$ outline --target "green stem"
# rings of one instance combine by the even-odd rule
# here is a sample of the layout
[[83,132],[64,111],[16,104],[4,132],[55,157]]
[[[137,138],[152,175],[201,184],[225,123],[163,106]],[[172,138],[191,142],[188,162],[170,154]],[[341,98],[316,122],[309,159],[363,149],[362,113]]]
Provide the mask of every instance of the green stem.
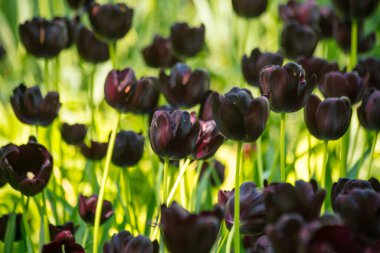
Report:
[[50,241],[49,228],[48,216],[47,211],[47,207],[46,202],[47,202],[45,194],[45,193],[44,189],[41,194],[42,194],[42,204],[41,211],[42,215],[41,220],[42,218],[42,223],[44,231],[44,237],[45,235],[44,242],[47,243]]
[[40,13],[39,0],[35,0],[33,1],[34,9],[34,16],[38,17],[39,15],[40,17]]
[[307,133],[308,137],[308,152],[307,157],[308,161],[307,159],[309,178],[312,178],[311,163],[312,147],[311,138],[311,134],[309,133]]
[[237,226],[233,225],[231,229],[228,233],[228,237],[226,247],[226,251],[224,252],[228,253],[226,252],[231,252],[231,247],[232,241],[234,237],[236,229],[234,228]]
[[257,164],[258,164],[257,168],[258,186],[261,187],[263,186],[263,167],[262,150],[262,140],[260,136],[256,142],[257,150]]
[[[26,235],[24,239],[25,239],[28,253],[33,253],[34,251],[33,245],[31,239],[31,233],[29,225],[27,221],[27,204],[25,204],[23,195],[21,193],[21,204],[23,213],[22,217],[22,221],[25,229]],[[29,197],[26,198],[28,198],[27,202],[29,201]]]
[[357,57],[358,39],[358,21],[355,19],[352,20],[351,31],[351,45],[350,60],[350,64],[348,68],[348,71],[352,71],[355,66],[357,62]]
[[117,69],[118,68],[116,56],[116,50],[117,46],[116,42],[114,42],[109,45],[109,52],[113,68],[113,69]]
[[350,137],[350,126],[347,131],[341,139],[341,158],[340,156],[341,162],[341,166],[340,177],[344,178],[345,176],[346,178],[347,170],[347,160],[349,147]]
[[[322,190],[323,189],[325,189],[326,185],[326,174],[328,163],[328,141],[324,141],[324,145],[323,156],[322,165],[321,179],[320,181]],[[323,204],[322,209],[322,213],[325,210],[326,200]]]
[[94,241],[93,249],[93,253],[97,253],[98,251],[99,239],[99,231],[101,214],[102,210],[102,206],[103,202],[107,179],[114,147],[116,136],[117,130],[121,116],[121,113],[118,113],[117,118],[114,123],[114,124],[108,146],[106,157],[105,166],[102,178],[101,185],[98,197],[98,201],[97,201],[94,226],[94,230],[93,243]]
[[378,135],[378,131],[377,131],[372,141],[371,151],[370,156],[370,160],[368,169],[368,173],[367,178],[370,178],[371,177],[371,173],[373,160],[376,144]]
[[[220,243],[218,247],[216,252],[218,253],[221,252],[222,249],[226,241],[229,236],[229,234],[230,234],[228,230],[227,230],[225,234],[224,234]],[[232,232],[231,234],[233,234]],[[232,242],[232,239],[231,240]]]
[[94,64],[90,74],[89,89],[89,99],[91,114],[91,124],[92,130],[91,132],[93,139],[96,135],[97,131],[96,131],[95,112],[96,110],[94,102],[94,78],[96,70],[96,65]]
[[285,148],[285,118],[286,114],[285,113],[281,113],[281,117],[280,142],[280,177],[282,182],[284,182],[286,181],[285,168],[286,164]]
[[162,193],[163,191],[162,198],[162,203],[167,204],[165,201],[166,201],[168,192],[168,186],[169,166],[169,160],[168,158],[164,158],[164,163],[163,176],[163,180]]
[[[186,170],[188,167],[190,163],[190,159],[186,159],[186,160],[183,166],[181,166],[179,174],[168,196],[166,203],[169,205],[182,179],[185,174]],[[183,202],[182,204],[184,204]]]
[[[127,168],[123,168],[122,172],[123,176],[124,185],[125,197],[124,195],[127,210],[128,210],[131,226],[132,229],[136,231],[135,232],[139,234],[140,232],[139,230],[137,216],[135,211],[134,213],[134,204],[132,200],[131,190],[130,185],[130,180]],[[134,227],[132,227],[132,213],[134,217]],[[132,208],[132,212],[131,213],[130,208]]]
[[235,229],[234,236],[234,245],[235,253],[240,253],[240,169],[242,154],[242,147],[243,143],[242,142],[238,142],[237,152],[236,163],[235,182],[234,211],[234,225]]
[[50,90],[49,83],[49,60],[47,59],[45,59],[44,66],[44,80],[46,91],[49,91]]
[[60,74],[60,59],[59,54],[56,58],[55,56],[55,76],[54,89],[58,92],[59,92],[59,88]]
[[85,248],[86,248],[86,244],[89,232],[89,229],[91,228],[87,227],[86,226],[85,230],[82,240],[81,245]]

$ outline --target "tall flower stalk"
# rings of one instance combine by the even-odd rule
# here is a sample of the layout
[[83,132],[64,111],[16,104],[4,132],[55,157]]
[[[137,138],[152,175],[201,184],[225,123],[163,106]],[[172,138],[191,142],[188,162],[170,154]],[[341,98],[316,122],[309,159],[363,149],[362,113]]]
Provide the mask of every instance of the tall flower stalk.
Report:
[[240,171],[242,156],[242,148],[243,142],[239,141],[237,147],[237,152],[235,170],[235,189],[234,210],[234,248],[236,253],[240,253]]

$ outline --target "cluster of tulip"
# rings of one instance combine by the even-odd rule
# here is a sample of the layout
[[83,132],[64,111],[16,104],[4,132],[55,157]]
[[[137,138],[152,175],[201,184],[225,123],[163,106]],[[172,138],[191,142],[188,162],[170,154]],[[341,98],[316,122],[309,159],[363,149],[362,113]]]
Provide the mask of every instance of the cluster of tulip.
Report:
[[[242,75],[248,84],[258,89],[259,97],[248,87],[232,87],[225,95],[210,89],[212,77],[206,69],[193,68],[183,62],[190,57],[194,57],[204,49],[206,26],[191,27],[186,23],[176,23],[171,26],[169,38],[156,35],[152,44],[144,48],[141,53],[146,65],[160,70],[158,75],[137,78],[133,67],[120,69],[117,57],[117,44],[131,30],[134,11],[123,3],[98,4],[91,0],[67,0],[67,4],[76,11],[75,19],[56,17],[51,20],[38,17],[19,25],[19,36],[28,54],[45,60],[44,97],[38,85],[31,87],[21,84],[14,89],[10,102],[18,121],[36,128],[36,132],[23,146],[10,143],[0,148],[0,188],[8,184],[21,194],[18,201],[22,209],[22,214],[16,212],[17,204],[13,212],[0,217],[0,240],[5,242],[4,252],[12,252],[13,242],[22,241],[19,251],[35,252],[32,224],[29,219],[31,202],[37,204],[40,217],[39,251],[45,253],[64,252],[68,253],[97,252],[102,248],[105,253],[154,253],[168,250],[173,253],[192,252],[206,253],[211,251],[269,253],[319,253],[323,252],[352,253],[380,253],[380,185],[372,169],[377,137],[380,127],[380,59],[373,57],[364,58],[357,62],[357,54],[369,50],[375,43],[375,35],[364,36],[364,22],[377,6],[379,0],[333,0],[339,15],[332,8],[318,5],[312,0],[301,3],[291,0],[279,7],[279,15],[284,22],[279,53],[261,52],[258,47],[242,57],[241,64]],[[54,91],[50,91],[49,61],[74,44],[81,59],[91,64],[93,69],[89,81],[90,124],[55,123],[63,104],[59,95],[59,74],[54,82]],[[324,143],[322,167],[320,177],[314,173],[310,183],[298,179],[293,186],[289,181],[290,170],[286,157],[286,115],[297,112],[304,108],[304,122],[310,134]],[[65,154],[61,150],[59,166],[53,158],[54,150],[51,140],[46,147],[40,141],[39,127],[47,128],[51,139],[54,126],[60,130],[60,137],[66,144],[79,150],[86,160],[99,164],[105,159],[99,181],[95,170],[84,170],[82,180],[91,183],[92,196],[87,196],[77,187],[78,205],[71,209],[67,217],[65,203],[61,212],[56,202],[65,202],[65,187],[60,185],[68,174],[63,165]],[[347,164],[351,120],[355,104],[360,125],[370,133],[375,133],[372,139],[367,176],[370,180],[349,179]],[[107,142],[96,142],[100,132],[93,95],[96,65],[110,60],[113,68],[106,76],[104,84],[104,101],[118,113]],[[267,171],[262,160],[262,137],[272,113],[281,114],[279,144],[279,183],[268,182]],[[148,169],[157,179],[153,201],[136,208],[128,168],[137,166],[147,151],[149,155]],[[226,166],[214,156],[227,139],[237,143],[236,165],[233,175],[234,187],[231,191],[219,190],[217,204],[213,203],[212,193],[224,182]],[[320,40],[333,37],[344,51],[351,53],[348,67],[341,70],[337,63],[312,56]],[[267,10],[268,0],[232,0],[232,7],[237,15],[246,19],[259,17]],[[328,191],[328,181],[333,179],[327,172],[329,153],[328,141],[341,139],[340,155],[341,165],[339,179]],[[242,173],[246,168],[243,162],[243,144],[255,142],[257,164],[254,173],[257,180],[241,183]],[[121,129],[121,117],[126,114],[138,115],[149,118],[148,130],[139,132]],[[105,200],[113,165],[120,168],[121,180],[113,178],[117,186],[117,201]],[[55,193],[61,188],[63,199],[46,198],[48,185],[52,185]],[[87,224],[82,235],[78,236],[79,225],[73,222],[78,215]],[[146,217],[144,234],[139,228],[140,212]],[[193,185],[187,193],[186,178],[191,177]],[[121,209],[122,220],[111,221]],[[88,28],[82,18],[87,16],[92,29]],[[337,216],[320,214],[331,209]],[[176,199],[177,189],[182,188],[180,201]],[[0,46],[0,60],[6,53],[5,49]],[[159,157],[161,163],[156,163],[151,150]],[[193,165],[197,169],[191,176],[189,168]],[[159,103],[162,94],[167,104]],[[204,191],[209,194],[207,202],[203,197]],[[316,86],[324,99],[320,100]],[[284,63],[285,57],[293,61]],[[147,139],[151,147],[144,146]],[[150,186],[139,185],[140,189]]]

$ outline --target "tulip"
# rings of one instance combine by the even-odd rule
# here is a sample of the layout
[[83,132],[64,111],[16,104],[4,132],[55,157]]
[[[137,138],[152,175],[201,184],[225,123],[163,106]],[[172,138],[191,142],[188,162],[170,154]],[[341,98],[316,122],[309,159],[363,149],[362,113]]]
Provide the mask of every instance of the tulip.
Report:
[[209,177],[211,185],[215,187],[216,187],[223,183],[225,178],[225,166],[219,161],[215,159],[214,158],[212,162],[204,161],[202,165],[200,173],[200,178],[198,179],[202,179],[205,174],[207,171],[207,170],[211,169],[210,177]]
[[176,58],[173,53],[170,39],[164,38],[160,36],[156,35],[154,38],[153,43],[142,50],[143,57],[147,65],[154,68],[165,68],[173,66],[178,60]]
[[[264,228],[267,224],[267,218],[266,211],[264,203],[264,197],[261,192],[257,190],[256,185],[252,182],[244,182],[240,187],[240,196],[239,200],[240,204],[240,232],[244,234],[258,234],[263,232]],[[230,230],[234,224],[234,213],[235,189],[228,193],[224,193],[226,204],[225,220],[227,228]]]
[[83,156],[90,160],[102,160],[105,156],[106,155],[108,146],[108,142],[104,143],[100,142],[96,142],[91,140],[90,142],[90,146],[88,146],[84,143],[80,144],[80,150]]
[[265,95],[254,99],[249,89],[242,89],[235,87],[223,96],[222,96],[215,92],[211,93],[213,117],[220,132],[227,138],[238,141],[251,142],[257,140],[264,130],[269,116],[269,102]]
[[[89,197],[84,196],[80,195],[78,204],[79,206],[79,214],[82,219],[87,223],[90,225],[94,224],[96,208],[97,208],[97,203],[98,197],[97,195],[93,195]],[[100,224],[102,224],[108,220],[114,213],[111,202],[107,200],[104,200],[102,204],[102,209],[100,221]]]
[[161,208],[161,227],[165,244],[170,252],[175,253],[189,253],[193,252],[202,253],[209,253],[212,247],[217,238],[221,223],[222,216],[220,208],[216,208],[212,211],[204,212],[197,214],[190,213],[174,201],[169,208],[165,204]]
[[279,15],[281,19],[285,22],[295,21],[296,22],[303,25],[314,26],[318,26],[321,17],[320,16],[319,6],[315,2],[314,0],[308,0],[301,4],[294,0],[290,0],[285,4],[279,4]]
[[62,225],[56,225],[49,224],[49,230],[50,238],[56,238],[61,232],[68,231],[73,235],[74,235],[77,228],[75,227],[73,222],[68,222]]
[[53,158],[47,149],[42,145],[30,139],[28,143],[23,145],[18,146],[13,144],[9,144],[1,149],[6,151],[6,153],[0,161],[0,166],[2,173],[10,185],[16,190],[27,196],[34,196],[43,190],[49,181],[53,166]]
[[127,231],[123,231],[116,234],[114,234],[109,242],[106,242],[103,247],[103,253],[133,253],[137,252],[146,253],[159,253],[159,246],[157,240],[151,242],[147,237],[140,235],[134,238],[131,233]]
[[201,102],[204,97],[209,89],[210,85],[210,79],[209,75],[206,71],[199,69],[193,71],[186,65],[181,63],[177,63],[172,69],[170,75],[166,75],[165,71],[161,70],[159,77],[159,84],[161,91],[164,95],[168,102],[172,105],[176,106],[180,106],[188,108],[193,106]]
[[138,134],[132,131],[120,131],[116,137],[115,144],[112,157],[112,162],[116,165],[122,167],[128,167],[136,165],[142,157],[144,149],[144,138],[141,134]]
[[333,31],[334,23],[338,21],[338,17],[336,13],[332,8],[325,6],[321,6],[319,11],[320,13],[320,24],[319,22],[320,34],[321,38],[332,38],[333,36]]
[[355,1],[337,0],[333,0],[333,2],[335,6],[342,15],[352,20],[364,20],[370,16],[376,9],[379,3],[379,0],[369,0]]
[[199,119],[205,121],[213,120],[212,109],[212,102],[211,95],[213,91],[211,90],[209,90],[203,98],[200,104],[200,107],[198,115],[199,115]]
[[257,236],[245,236],[243,242],[246,253],[264,253],[273,252],[271,243],[267,235],[262,235],[257,238]]
[[97,39],[92,31],[82,25],[77,28],[75,39],[76,44],[78,53],[82,59],[88,62],[96,64],[101,63],[106,61],[110,58],[108,44]]
[[68,43],[69,37],[67,26],[62,22],[55,20],[51,21],[38,17],[34,17],[31,21],[27,21],[23,24],[19,25],[19,30],[21,41],[26,48],[27,52],[39,58],[50,58],[54,57],[58,55],[62,49],[66,48]]
[[159,106],[153,109],[154,110],[150,113],[149,122],[149,126],[147,127],[150,127],[153,117],[153,116],[156,111],[166,111],[170,113],[172,113],[177,110],[180,110],[178,109],[180,108],[169,105],[162,105],[164,106]]
[[150,77],[144,77],[137,81],[134,72],[131,68],[127,68],[121,71],[115,70],[110,71],[106,79],[104,88],[105,98],[109,105],[110,105],[120,112],[130,112],[142,114],[152,112],[157,105],[159,97],[158,82],[156,78]]
[[70,230],[66,230],[61,232],[54,237],[53,241],[47,244],[43,245],[42,249],[42,253],[64,253],[62,252],[69,253],[85,253],[85,251],[83,247],[75,242],[75,239],[73,235]]
[[170,35],[171,42],[175,51],[184,56],[191,57],[195,55],[201,51],[204,44],[205,38],[205,27],[202,23],[199,27],[193,27],[195,28],[189,27],[188,23],[176,23],[171,26],[171,30]]
[[200,130],[200,125],[199,121],[190,116],[189,112],[177,110],[172,113],[165,111],[157,111],[154,113],[150,128],[150,141],[153,151],[162,158],[166,158],[170,160],[179,160],[189,155],[195,147]]
[[66,17],[55,17],[53,20],[53,22],[57,23],[61,23],[61,25],[65,27],[67,31],[67,42],[64,48],[68,48],[75,42],[75,38],[76,30],[80,23],[80,17],[78,16],[71,19],[70,19]]
[[93,0],[67,0],[67,2],[72,9],[78,9],[83,6],[84,8],[88,8],[92,3],[93,2],[95,1]]
[[286,23],[282,32],[281,37],[281,47],[284,51],[284,54],[289,58],[296,59],[302,57],[310,57],[312,56],[317,45],[319,40],[319,36],[314,28],[307,26],[298,24],[294,22]]
[[377,89],[380,89],[380,72],[377,70],[380,69],[380,59],[373,57],[369,57],[359,61],[355,69],[359,74],[362,78],[364,78],[368,79],[367,83],[369,87],[373,87]]
[[380,131],[380,90],[371,89],[366,92],[365,93],[362,100],[362,104],[359,107],[357,111],[360,124],[365,128],[369,130]]
[[71,125],[67,123],[64,123],[61,128],[61,134],[62,138],[67,144],[72,145],[78,145],[82,143],[85,137],[87,132],[87,128],[86,125],[82,124],[75,124]]
[[41,91],[39,86],[35,86],[28,89],[24,84],[21,84],[13,90],[13,96],[11,97],[11,101],[12,107],[17,118],[22,122],[26,124],[32,125],[43,126],[48,126],[57,117],[61,104],[59,100],[59,94],[56,92],[48,92],[45,97],[42,96]]
[[321,140],[325,140],[325,141],[338,139],[344,135],[348,128],[351,120],[352,110],[349,99],[344,97],[340,98],[328,98],[322,101],[316,96],[312,95],[306,105],[305,108],[304,114],[306,126],[312,135]]
[[324,79],[326,74],[332,71],[339,71],[339,67],[338,64],[334,62],[330,63],[324,59],[315,57],[310,57],[312,58],[303,58],[298,61],[298,62],[302,67],[305,71],[306,80],[312,80],[315,76],[319,85],[319,87],[324,84]]
[[[10,214],[7,214],[0,217],[0,241],[4,242],[6,234],[8,223],[8,222],[10,218]],[[14,235],[14,241],[20,241],[22,238],[21,234],[22,222],[22,214],[14,214],[16,215],[15,224],[15,230],[13,231]]]
[[283,214],[296,213],[300,214],[306,221],[311,221],[319,218],[320,211],[326,194],[325,189],[318,189],[317,183],[313,180],[309,183],[299,180],[297,180],[294,187],[288,183],[274,183],[265,186],[263,192],[265,203],[266,214],[269,222],[276,222]]
[[284,60],[283,56],[277,53],[273,53],[267,52],[262,53],[257,47],[251,53],[251,54],[248,58],[245,54],[242,59],[242,71],[245,79],[251,86],[259,87],[260,83],[260,74],[261,70],[270,65],[275,65],[282,66]]
[[252,18],[260,16],[266,9],[268,4],[268,0],[259,0],[255,1],[249,0],[232,0],[232,5],[234,10],[237,15],[243,17],[248,18]]

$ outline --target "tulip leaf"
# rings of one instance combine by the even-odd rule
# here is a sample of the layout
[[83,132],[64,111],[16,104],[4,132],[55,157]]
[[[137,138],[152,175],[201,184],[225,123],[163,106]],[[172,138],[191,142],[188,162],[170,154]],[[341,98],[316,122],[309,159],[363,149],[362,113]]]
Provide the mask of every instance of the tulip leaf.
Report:
[[370,147],[368,147],[363,154],[356,162],[348,172],[347,176],[349,177],[347,178],[357,178],[359,171],[367,157],[369,156],[370,152]]
[[16,228],[16,216],[15,212],[12,212],[9,216],[7,223],[5,237],[4,243],[5,247],[4,249],[4,253],[11,253],[12,251],[13,243],[15,238]]

